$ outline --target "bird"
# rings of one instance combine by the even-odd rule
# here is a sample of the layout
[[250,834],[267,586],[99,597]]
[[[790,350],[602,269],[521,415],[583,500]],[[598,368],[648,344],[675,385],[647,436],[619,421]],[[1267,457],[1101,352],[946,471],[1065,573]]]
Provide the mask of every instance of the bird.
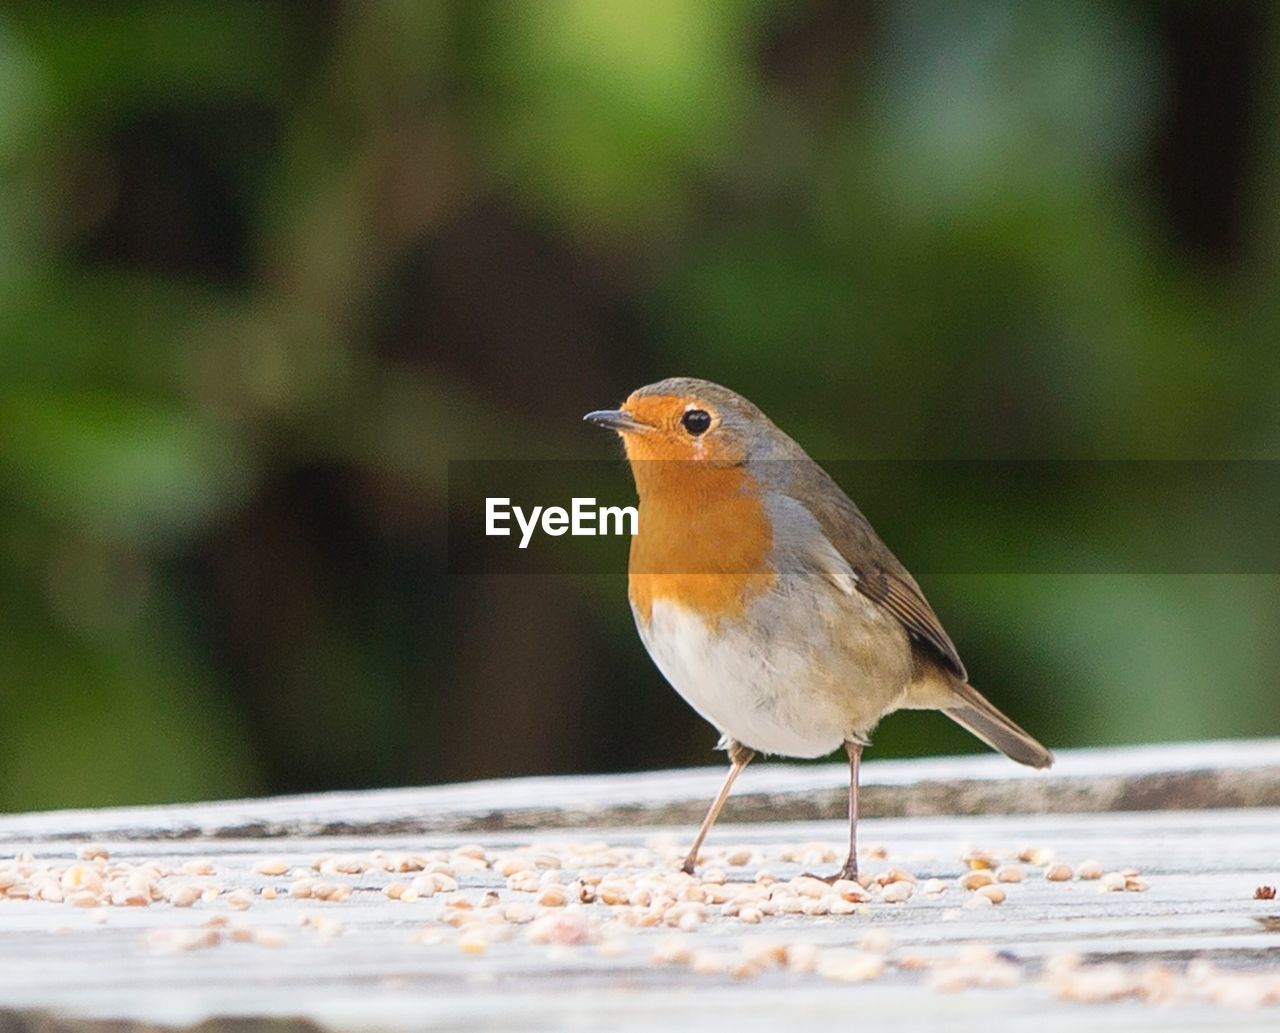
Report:
[[663,677],[718,733],[731,765],[681,868],[693,875],[701,848],[741,772],[759,754],[814,759],[843,748],[849,761],[849,855],[840,870],[826,880],[857,879],[858,774],[863,751],[883,716],[902,709],[939,710],[997,751],[1026,766],[1046,769],[1054,755],[974,689],[956,648],[915,580],[832,477],[753,403],[726,387],[698,378],[673,377],[637,389],[617,409],[589,411],[583,420],[620,435],[638,496],[638,518],[628,560],[628,597],[639,636]]

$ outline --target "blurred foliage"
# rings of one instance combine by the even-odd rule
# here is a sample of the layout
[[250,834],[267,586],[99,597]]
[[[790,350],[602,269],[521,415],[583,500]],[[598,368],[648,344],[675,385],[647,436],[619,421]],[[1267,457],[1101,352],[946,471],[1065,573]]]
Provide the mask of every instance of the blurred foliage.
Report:
[[[1280,458],[1280,8],[1261,0],[1105,2],[670,0],[77,2],[12,1],[0,14],[0,804],[8,809],[204,797],[548,771],[606,770],[705,761],[714,736],[661,682],[631,630],[621,577],[452,576],[447,574],[448,458],[605,457],[617,447],[579,426],[578,417],[666,374],[706,375],[747,393],[816,455],[837,458]],[[946,575],[924,584],[981,686],[1053,745],[1279,733],[1280,579],[1267,575]],[[940,719],[916,714],[886,722],[877,755],[978,748]],[[1185,520],[1233,534],[1210,494],[1186,508]],[[895,515],[865,507],[908,566],[925,548],[894,536]],[[1109,498],[1078,497],[1079,518],[1096,526]],[[1022,511],[1007,519],[1011,542],[1029,534]],[[938,493],[939,512],[970,504]]]

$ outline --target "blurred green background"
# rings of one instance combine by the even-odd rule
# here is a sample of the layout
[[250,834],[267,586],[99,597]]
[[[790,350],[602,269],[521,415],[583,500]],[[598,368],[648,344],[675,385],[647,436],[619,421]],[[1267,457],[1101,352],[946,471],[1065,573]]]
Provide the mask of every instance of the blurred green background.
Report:
[[[635,638],[620,577],[448,574],[448,459],[616,457],[617,445],[577,421],[643,383],[678,373],[715,378],[749,395],[817,456],[836,458],[1280,459],[1280,5],[1265,2],[635,0],[10,3],[0,18],[0,807],[22,809],[712,762],[713,734],[663,683]],[[1156,573],[921,577],[978,685],[1053,746],[1280,733],[1280,578]],[[874,756],[981,749],[941,717],[909,714],[885,722]],[[923,546],[893,537],[894,515],[865,508],[909,567]],[[1208,495],[1182,515],[1234,532]],[[1108,497],[1075,498],[1082,520],[1107,514]],[[1009,515],[1011,541],[1035,532],[1021,511]],[[1153,535],[1171,515],[1147,512]]]

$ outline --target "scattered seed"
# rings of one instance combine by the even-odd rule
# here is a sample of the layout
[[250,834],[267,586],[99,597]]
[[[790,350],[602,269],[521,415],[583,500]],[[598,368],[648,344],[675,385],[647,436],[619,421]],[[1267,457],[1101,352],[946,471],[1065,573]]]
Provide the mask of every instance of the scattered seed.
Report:
[[165,898],[172,906],[184,908],[193,906],[202,896],[202,888],[193,884],[181,884],[170,889]]
[[997,885],[991,884],[979,888],[976,893],[990,900],[992,904],[1002,904],[1006,898],[1005,891]]
[[983,869],[967,872],[959,881],[964,889],[972,891],[993,883],[995,878],[991,871]]
[[536,900],[539,905],[545,907],[564,907],[567,903],[567,895],[564,887],[556,884],[552,884],[543,888],[538,894]]
[[885,960],[878,955],[847,951],[828,950],[822,953],[816,962],[816,970],[819,975],[829,979],[846,982],[863,982],[878,979],[885,971]]
[[1086,860],[1076,867],[1076,875],[1077,879],[1089,881],[1096,880],[1102,877],[1104,870],[1100,862],[1093,860]]
[[914,891],[914,882],[898,881],[885,886],[880,896],[881,900],[886,903],[902,903],[910,899]]
[[1074,873],[1071,867],[1064,863],[1055,863],[1047,867],[1044,876],[1046,880],[1058,882],[1068,881],[1072,879]]

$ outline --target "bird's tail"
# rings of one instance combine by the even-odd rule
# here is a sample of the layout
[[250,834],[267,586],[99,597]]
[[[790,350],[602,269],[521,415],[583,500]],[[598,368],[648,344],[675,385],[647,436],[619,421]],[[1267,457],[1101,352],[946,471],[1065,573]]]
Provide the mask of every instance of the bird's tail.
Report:
[[1000,711],[969,684],[954,685],[955,705],[943,709],[945,714],[990,746],[1017,762],[1036,768],[1048,768],[1055,759],[1050,751]]

